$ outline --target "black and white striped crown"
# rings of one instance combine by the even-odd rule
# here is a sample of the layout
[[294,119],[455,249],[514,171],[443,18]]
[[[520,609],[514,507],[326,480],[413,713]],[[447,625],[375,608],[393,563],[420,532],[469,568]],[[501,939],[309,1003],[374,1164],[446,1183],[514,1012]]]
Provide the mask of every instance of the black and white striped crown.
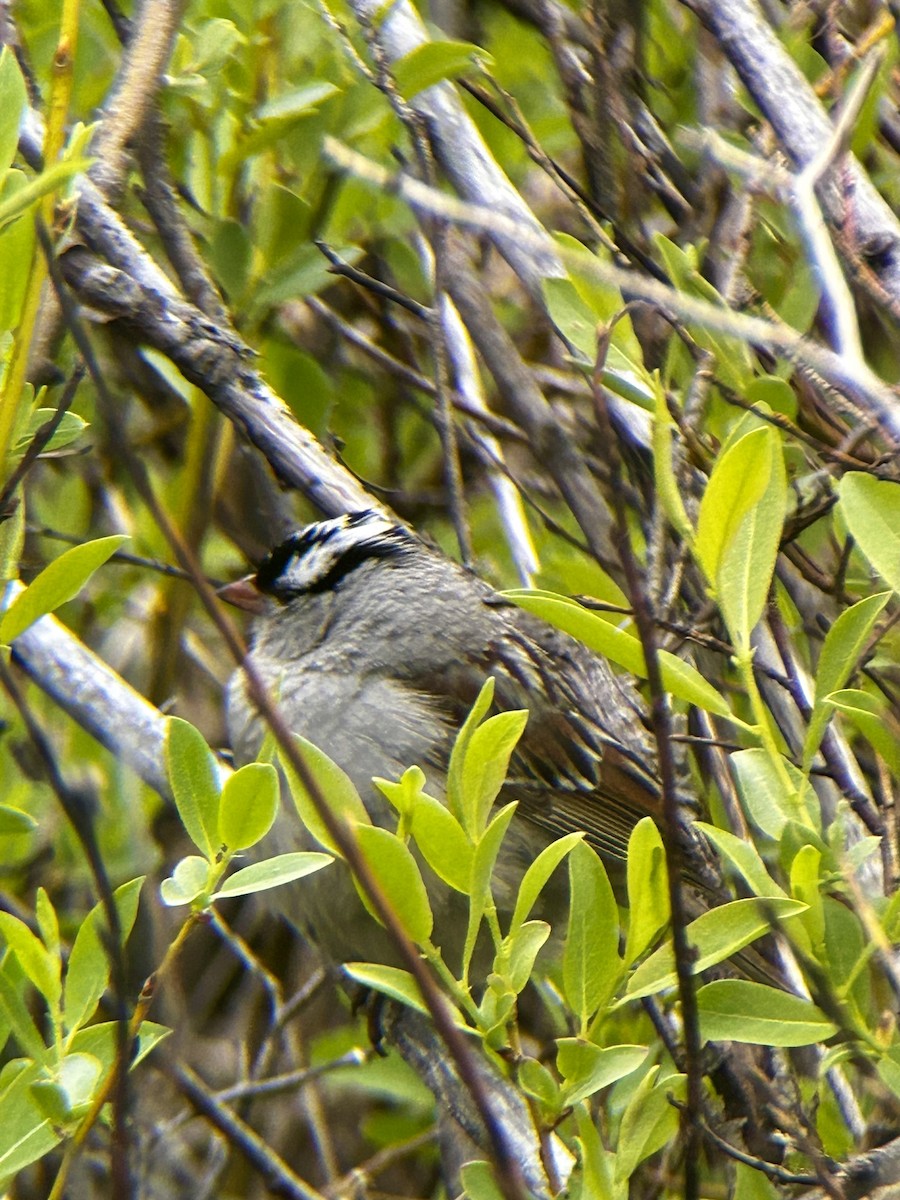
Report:
[[268,554],[259,567],[255,581],[259,590],[285,602],[302,594],[319,593],[334,589],[349,574],[367,560],[396,558],[416,548],[417,542],[408,531],[374,510],[365,510],[309,525],[291,535]]

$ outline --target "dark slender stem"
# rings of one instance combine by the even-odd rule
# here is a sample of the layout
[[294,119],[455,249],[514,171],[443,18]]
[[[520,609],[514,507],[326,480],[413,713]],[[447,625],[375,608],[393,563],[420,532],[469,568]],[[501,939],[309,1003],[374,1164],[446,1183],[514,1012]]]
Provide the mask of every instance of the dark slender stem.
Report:
[[651,702],[651,724],[656,744],[661,790],[673,942],[684,1033],[684,1057],[687,1080],[687,1102],[683,1115],[685,1142],[684,1200],[698,1200],[700,1193],[700,1155],[702,1144],[701,1118],[703,1102],[701,1048],[698,1012],[692,967],[695,955],[686,935],[688,916],[682,885],[683,857],[670,712],[660,670],[656,622],[652,613],[631,544],[621,486],[622,460],[614,425],[607,410],[599,363],[595,375],[595,404],[599,425],[606,435],[611,485],[610,492],[614,518],[614,536],[644,656]]

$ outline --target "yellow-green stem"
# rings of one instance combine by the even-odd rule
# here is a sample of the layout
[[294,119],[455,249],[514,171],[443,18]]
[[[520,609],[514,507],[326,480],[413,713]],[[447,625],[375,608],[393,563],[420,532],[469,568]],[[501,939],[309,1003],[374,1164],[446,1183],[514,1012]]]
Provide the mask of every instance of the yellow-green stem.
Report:
[[[13,347],[0,401],[0,469],[5,475],[13,437],[19,415],[27,368],[29,350],[40,307],[41,292],[46,276],[46,266],[39,245],[35,241],[20,320],[14,338]],[[64,144],[66,123],[71,97],[79,18],[80,0],[63,0],[59,37],[54,58],[43,150],[44,169],[51,167],[56,161]],[[56,193],[50,192],[42,200],[39,207],[40,216],[49,229],[52,225]]]
[[[47,1200],[63,1200],[69,1173],[75,1157],[100,1115],[108,1100],[117,1079],[119,1070],[128,1069],[127,1064],[115,1062],[101,1086],[89,1111],[83,1119],[69,1142],[49,1196]],[[175,961],[190,933],[202,918],[200,913],[192,912],[181,927],[175,938],[168,948],[153,978],[153,988],[144,988],[129,1022],[129,1040],[133,1041],[137,1037],[156,992]]]

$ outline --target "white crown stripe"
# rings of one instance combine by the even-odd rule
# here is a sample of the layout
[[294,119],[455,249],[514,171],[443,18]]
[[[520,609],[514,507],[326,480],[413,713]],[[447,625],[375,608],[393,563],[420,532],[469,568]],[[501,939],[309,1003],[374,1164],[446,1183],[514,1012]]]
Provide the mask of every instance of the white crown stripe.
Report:
[[400,534],[403,529],[379,513],[369,510],[361,513],[347,514],[311,525],[295,533],[269,555],[260,568],[258,580],[265,580],[264,590],[285,597],[315,590],[334,573],[339,573],[340,562],[346,558],[351,566],[353,553],[369,545],[374,545],[393,534]]

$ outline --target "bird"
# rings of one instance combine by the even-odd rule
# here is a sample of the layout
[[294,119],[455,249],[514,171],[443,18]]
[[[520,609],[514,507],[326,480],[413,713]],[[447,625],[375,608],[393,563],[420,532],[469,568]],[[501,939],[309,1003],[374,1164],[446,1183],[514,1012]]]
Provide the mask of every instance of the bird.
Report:
[[[428,794],[444,799],[452,742],[488,675],[494,679],[494,701],[499,710],[528,709],[528,719],[496,803],[519,803],[492,882],[499,911],[511,910],[522,873],[544,847],[563,834],[579,830],[604,861],[615,890],[623,895],[628,841],[635,824],[645,816],[661,819],[661,794],[653,742],[645,722],[645,709],[634,683],[575,640],[511,603],[479,577],[379,510],[364,510],[313,523],[289,535],[264,558],[254,575],[224,588],[226,599],[253,612],[249,657],[280,707],[289,727],[324,751],[352,779],[374,823],[393,828],[397,820],[372,778],[397,779],[413,764],[425,771]],[[375,931],[352,886],[335,883],[329,869],[292,890],[286,915],[334,961],[396,960],[388,938]],[[226,715],[236,763],[257,758],[266,729],[250,698],[244,673],[237,671],[228,686]],[[460,897],[425,872],[437,928],[466,924]],[[280,816],[266,848],[273,853],[304,847],[296,812]]]

